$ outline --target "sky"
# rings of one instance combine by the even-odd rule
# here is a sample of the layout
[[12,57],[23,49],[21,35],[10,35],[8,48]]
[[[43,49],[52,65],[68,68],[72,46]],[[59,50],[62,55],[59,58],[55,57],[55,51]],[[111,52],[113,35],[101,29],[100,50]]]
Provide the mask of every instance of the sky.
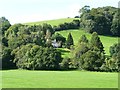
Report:
[[79,10],[79,9],[86,5],[88,5],[92,8],[94,8],[106,6],[111,6],[118,7],[118,3],[120,0],[0,0],[0,17],[5,17],[9,20],[11,24],[18,23],[33,22],[38,21],[49,20],[62,18],[73,17],[80,14],[78,12]]

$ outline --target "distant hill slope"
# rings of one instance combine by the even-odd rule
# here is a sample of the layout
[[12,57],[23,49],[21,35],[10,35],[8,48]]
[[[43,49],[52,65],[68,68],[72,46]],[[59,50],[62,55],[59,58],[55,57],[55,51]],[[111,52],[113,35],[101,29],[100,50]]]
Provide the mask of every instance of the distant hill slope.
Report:
[[77,18],[64,18],[60,19],[50,20],[41,21],[33,22],[23,23],[27,25],[32,25],[37,24],[35,25],[46,23],[53,25],[52,26],[56,25],[56,26],[65,22],[70,22],[74,20],[75,19],[79,19]]
[[[68,34],[71,33],[73,37],[75,45],[77,45],[78,41],[83,34],[86,35],[89,40],[91,39],[92,34],[87,33],[83,30],[82,29],[78,30],[79,29],[75,29],[73,30],[69,30],[59,31],[55,33],[60,33],[62,35],[67,38]],[[109,52],[109,47],[113,45],[114,43],[118,43],[118,37],[113,37],[107,36],[99,35],[102,42],[104,46],[104,49],[107,55],[111,54]]]

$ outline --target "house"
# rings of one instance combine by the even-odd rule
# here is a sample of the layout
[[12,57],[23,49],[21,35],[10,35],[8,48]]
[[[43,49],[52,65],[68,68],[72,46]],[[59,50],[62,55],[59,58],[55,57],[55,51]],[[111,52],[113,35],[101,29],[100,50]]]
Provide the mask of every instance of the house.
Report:
[[61,41],[56,41],[56,40],[55,38],[52,42],[52,46],[55,48],[57,48],[61,47]]

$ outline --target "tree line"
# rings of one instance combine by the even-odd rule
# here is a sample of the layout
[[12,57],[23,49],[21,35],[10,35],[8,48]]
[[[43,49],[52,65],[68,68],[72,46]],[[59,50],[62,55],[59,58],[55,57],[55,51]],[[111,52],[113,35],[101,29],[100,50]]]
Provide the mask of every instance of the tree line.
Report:
[[[110,56],[106,55],[105,56],[104,47],[98,35],[99,34],[106,35],[119,36],[118,33],[119,25],[120,25],[116,20],[118,16],[116,16],[117,11],[116,10],[118,9],[111,7],[106,7],[89,10],[89,6],[86,6],[81,9],[82,15],[81,13],[80,23],[78,19],[74,21],[73,22],[61,24],[57,26],[52,27],[50,24],[36,25],[31,25],[33,26],[28,25],[18,24],[11,25],[9,21],[4,17],[0,17],[0,32],[1,36],[0,37],[1,39],[0,48],[2,48],[1,56],[0,57],[3,59],[0,59],[3,65],[2,64],[2,69],[7,69],[18,68],[32,70],[65,70],[76,69],[94,71],[115,71],[119,72],[120,70],[120,62],[119,58],[120,50],[120,43],[117,43],[111,46],[109,50],[110,50]],[[88,40],[86,36],[84,35],[81,36],[78,42],[78,45],[74,46],[74,40],[71,33],[69,33],[67,38],[58,33],[55,33],[56,31],[73,29],[77,28],[81,28],[79,27],[83,28],[92,34],[91,40]],[[61,56],[61,52],[52,45],[54,39],[56,44],[60,43],[60,47],[68,48],[71,52],[72,52],[73,56],[72,58],[68,57],[64,58]],[[102,12],[105,11],[104,13]],[[114,22],[116,23],[111,23]]]
[[80,18],[80,24],[81,28],[84,28],[87,32],[91,33],[96,32],[101,35],[105,35],[116,36],[120,36],[120,20],[117,18],[120,18],[120,9],[118,8],[113,7],[109,6],[104,7],[92,8],[90,11],[90,6],[85,6],[79,10],[80,15],[81,13]]
[[110,56],[105,54],[104,47],[97,33],[95,32],[94,31],[91,38],[89,41],[85,35],[82,35],[79,40],[77,45],[73,47],[71,51],[73,56],[74,57],[70,58],[68,57],[63,59],[62,63],[62,67],[66,68],[67,70],[72,69],[76,69],[92,71],[98,71],[115,72],[119,72],[120,70],[120,61],[119,57],[120,51],[120,43],[116,43],[111,46],[110,46],[109,50],[110,52]]

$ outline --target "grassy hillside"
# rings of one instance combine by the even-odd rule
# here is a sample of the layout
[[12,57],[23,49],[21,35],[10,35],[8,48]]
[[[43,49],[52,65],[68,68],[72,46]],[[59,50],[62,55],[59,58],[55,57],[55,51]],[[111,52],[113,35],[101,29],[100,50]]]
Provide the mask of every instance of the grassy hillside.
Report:
[[[56,33],[59,33],[66,37],[66,39],[68,34],[70,31],[72,35],[74,40],[75,46],[77,44],[79,39],[80,39],[81,35],[85,34],[90,41],[91,35],[92,34],[87,33],[83,30],[67,30],[69,31],[65,30],[67,31],[60,31]],[[116,37],[105,36],[99,35],[102,42],[103,43],[106,54],[109,55],[109,47],[115,43],[119,42],[118,41],[118,38]],[[65,55],[67,55],[66,52]]]
[[51,20],[42,21],[34,22],[24,23],[28,25],[32,25],[37,24],[35,25],[46,23],[53,25],[52,26],[61,24],[65,22],[70,22],[74,20],[75,19],[77,18],[65,18],[61,19]]
[[[5,70],[7,71],[2,71],[3,76],[2,77],[2,87],[5,88],[117,88],[118,86],[118,75],[117,73],[113,73],[97,72],[78,71],[35,71],[17,70]],[[0,79],[1,81],[1,76]]]

